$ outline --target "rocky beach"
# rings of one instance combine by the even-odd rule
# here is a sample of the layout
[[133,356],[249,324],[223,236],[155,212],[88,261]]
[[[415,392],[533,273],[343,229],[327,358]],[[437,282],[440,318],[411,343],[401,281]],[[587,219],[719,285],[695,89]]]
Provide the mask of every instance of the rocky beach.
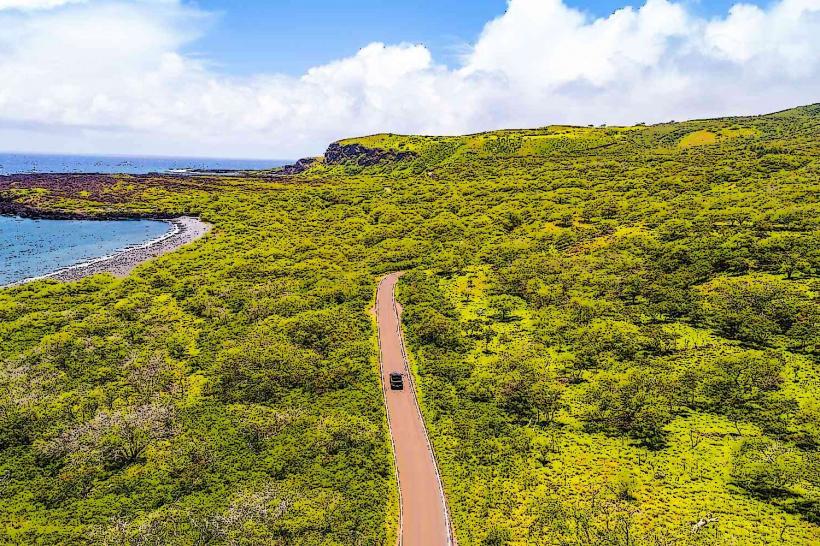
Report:
[[119,277],[127,276],[135,267],[144,262],[174,250],[198,239],[210,231],[211,225],[202,221],[197,218],[184,216],[178,218],[167,220],[174,227],[169,233],[145,244],[125,249],[115,254],[59,270],[41,277],[65,281],[72,281],[96,274],[103,273],[110,273]]

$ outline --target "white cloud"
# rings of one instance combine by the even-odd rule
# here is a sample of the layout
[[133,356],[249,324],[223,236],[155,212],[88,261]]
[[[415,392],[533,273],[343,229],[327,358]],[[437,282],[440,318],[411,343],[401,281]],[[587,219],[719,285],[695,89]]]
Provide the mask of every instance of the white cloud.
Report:
[[79,3],[83,3],[88,0],[0,0],[0,10],[10,9],[21,10],[35,10],[50,9],[69,4]]
[[[709,21],[695,16],[685,5],[665,0],[649,0],[638,9],[625,7],[604,18],[592,19],[556,0],[510,0],[507,12],[489,23],[455,70],[437,64],[425,46],[370,44],[351,57],[308,70],[301,78],[266,73],[242,79],[226,77],[180,51],[207,26],[208,14],[175,0],[108,1],[53,10],[0,12],[0,72],[0,149],[291,157],[320,152],[331,139],[379,131],[453,133],[512,126],[537,126],[557,122],[590,123],[627,123],[742,113],[760,113],[820,99],[820,0],[781,0],[764,9],[739,3],[724,16]],[[25,4],[58,4],[44,0]]]
[[685,36],[691,27],[683,7],[661,0],[649,0],[639,11],[629,7],[618,10],[606,19],[587,21],[582,14],[569,8],[559,0],[517,0],[510,3],[507,13],[487,25],[467,62],[466,71],[488,70],[499,72],[521,85],[542,88],[582,80],[598,85],[604,85],[641,69],[657,65],[666,52],[669,39],[678,36]]
[[705,29],[704,39],[707,46],[715,56],[740,64],[754,64],[764,76],[772,71],[783,70],[797,77],[816,75],[820,58],[819,40],[817,34],[820,29],[820,0],[787,0],[772,6],[768,12],[752,5],[739,4],[733,7],[726,19],[709,22]]

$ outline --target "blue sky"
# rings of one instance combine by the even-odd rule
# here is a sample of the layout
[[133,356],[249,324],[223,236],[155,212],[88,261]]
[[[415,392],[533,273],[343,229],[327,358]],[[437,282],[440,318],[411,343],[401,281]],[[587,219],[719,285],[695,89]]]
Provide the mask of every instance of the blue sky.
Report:
[[[506,0],[362,0],[341,2],[337,0],[200,0],[194,4],[216,15],[207,34],[188,47],[187,51],[216,63],[221,70],[237,75],[245,75],[259,72],[281,72],[297,76],[311,67],[354,54],[361,47],[372,42],[397,43],[403,42],[422,43],[428,47],[437,61],[452,66],[458,64],[459,57],[476,39],[487,22],[504,13],[507,4]],[[641,6],[644,1],[616,0],[571,0],[565,3],[596,17],[604,17],[626,5]],[[693,12],[708,17],[724,14],[734,2],[730,0],[683,1]],[[763,5],[760,1],[744,0],[744,3]]]

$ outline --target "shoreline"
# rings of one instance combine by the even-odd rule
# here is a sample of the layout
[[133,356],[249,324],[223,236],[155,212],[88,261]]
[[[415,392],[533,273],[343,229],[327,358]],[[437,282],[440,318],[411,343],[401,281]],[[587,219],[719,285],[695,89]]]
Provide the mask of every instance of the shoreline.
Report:
[[212,225],[202,221],[198,218],[187,216],[172,218],[164,218],[163,221],[171,225],[170,231],[161,236],[138,245],[132,245],[114,253],[70,266],[36,277],[32,277],[8,284],[0,286],[0,289],[18,286],[37,280],[52,279],[64,282],[74,281],[97,274],[110,273],[116,277],[124,277],[131,273],[137,266],[147,261],[173,251],[202,237],[212,229]]

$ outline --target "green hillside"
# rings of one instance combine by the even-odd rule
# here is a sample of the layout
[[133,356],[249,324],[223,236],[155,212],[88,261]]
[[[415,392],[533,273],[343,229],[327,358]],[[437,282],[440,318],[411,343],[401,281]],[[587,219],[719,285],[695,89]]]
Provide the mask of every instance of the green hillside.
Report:
[[126,280],[100,276],[69,284],[41,281],[0,291],[0,544],[393,544],[397,511],[389,442],[379,389],[375,331],[369,311],[379,275],[406,269],[399,287],[413,366],[460,545],[707,545],[820,544],[820,104],[770,115],[629,127],[551,127],[448,137],[378,135],[341,141],[298,174],[179,178],[118,176],[90,185],[55,186],[42,176],[0,181],[0,202],[36,211],[192,213],[215,225],[212,233],[189,247],[143,265]]

